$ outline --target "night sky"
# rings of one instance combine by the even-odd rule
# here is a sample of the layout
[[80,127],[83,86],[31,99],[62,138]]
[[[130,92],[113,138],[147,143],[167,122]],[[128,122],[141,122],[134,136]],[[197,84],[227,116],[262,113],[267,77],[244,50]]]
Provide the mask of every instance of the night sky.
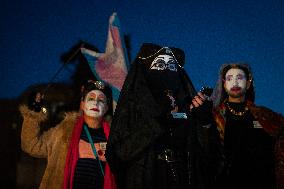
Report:
[[[206,0],[85,0],[76,1],[68,0],[63,1],[57,0],[40,1],[36,0],[1,0],[0,21],[1,25],[0,34],[1,69],[0,74],[0,98],[16,98],[30,85],[38,83],[47,83],[61,66],[60,56],[80,41],[84,41],[97,47],[103,53],[105,49],[109,17],[113,12],[117,12],[121,25],[123,34],[130,36],[131,54],[132,61],[143,42],[151,42],[164,46],[177,47],[183,49],[186,55],[186,70],[197,90],[203,85],[214,86],[216,81],[220,66],[224,63],[234,61],[244,61],[250,64],[254,73],[256,92],[256,104],[268,107],[279,113],[284,114],[284,87],[283,83],[284,43],[284,1],[278,0],[222,0],[218,1]],[[72,68],[67,68],[59,74],[55,82],[69,81]]]

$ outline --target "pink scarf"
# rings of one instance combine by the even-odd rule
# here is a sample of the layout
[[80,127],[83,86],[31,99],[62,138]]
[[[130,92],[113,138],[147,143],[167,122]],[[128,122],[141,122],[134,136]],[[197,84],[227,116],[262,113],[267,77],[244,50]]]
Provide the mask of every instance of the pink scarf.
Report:
[[[74,128],[73,129],[71,140],[66,159],[64,174],[63,189],[73,189],[73,184],[74,174],[76,166],[77,161],[79,157],[79,144],[80,136],[82,131],[84,120],[83,116],[81,116],[78,120]],[[106,162],[104,173],[105,171],[104,181],[104,185],[103,189],[116,189],[116,187],[115,180],[113,174],[112,174],[109,166]],[[107,139],[108,139],[109,134],[110,130],[109,124],[105,121],[103,121],[103,127],[104,133]]]

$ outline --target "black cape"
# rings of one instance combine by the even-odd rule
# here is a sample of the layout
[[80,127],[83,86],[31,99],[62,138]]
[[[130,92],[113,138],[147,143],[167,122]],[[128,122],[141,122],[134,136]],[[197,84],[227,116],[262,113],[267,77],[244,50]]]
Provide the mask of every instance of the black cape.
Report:
[[[163,102],[160,102],[162,98],[157,97],[158,92],[164,89],[165,85],[175,86],[176,82],[171,84],[172,80],[167,80],[168,77],[162,78],[154,78],[157,87],[149,86],[154,83],[149,79],[149,68],[152,61],[160,54],[166,53],[166,50],[159,46],[149,43],[144,43],[140,49],[135,60],[132,64],[123,86],[112,122],[107,146],[106,155],[107,160],[115,176],[118,188],[123,189],[139,189],[145,188],[149,189],[154,188],[153,182],[155,182],[155,155],[153,147],[156,139],[164,133],[165,129],[159,120],[164,116],[165,107],[163,107]],[[177,102],[183,111],[186,111],[186,106],[190,103],[191,99],[196,93],[193,85],[183,68],[184,62],[184,52],[180,49],[174,48],[170,48],[178,63],[177,69],[177,74],[175,80],[179,80],[176,94]],[[198,166],[204,162],[196,164],[194,159],[201,159],[194,153],[202,154],[202,150],[195,149],[201,149],[196,132],[198,131],[191,131],[188,135],[188,151],[192,154],[190,166],[193,167],[189,171],[196,175],[194,170],[201,170]],[[191,177],[198,182],[203,182],[198,175]],[[161,86],[156,79],[166,80],[161,82]],[[193,124],[192,129],[196,127],[194,121],[189,121]]]

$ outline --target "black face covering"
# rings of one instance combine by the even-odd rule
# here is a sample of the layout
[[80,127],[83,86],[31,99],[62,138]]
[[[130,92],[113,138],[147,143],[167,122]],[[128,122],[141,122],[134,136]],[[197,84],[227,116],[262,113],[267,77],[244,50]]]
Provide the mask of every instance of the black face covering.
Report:
[[176,57],[177,55],[178,57],[182,56],[175,51],[176,55],[175,55],[173,50],[167,47],[163,48],[164,47],[160,47],[148,57],[142,58],[146,68],[146,80],[149,88],[156,102],[161,106],[165,107],[167,109],[164,111],[169,111],[173,108],[173,104],[177,99],[179,91],[182,87],[182,77],[180,73],[181,65],[178,61]]
[[175,98],[178,92],[178,90],[181,86],[181,77],[180,79],[179,74],[177,71],[173,71],[168,69],[161,70],[153,69],[149,68],[148,73],[146,77],[150,90],[151,90],[154,97],[157,101],[162,96],[167,95],[171,95]]
[[159,105],[159,106],[164,108],[163,112],[169,112],[173,109],[177,102],[178,101],[177,96],[178,90],[180,86],[181,88],[181,82],[176,72],[168,71],[160,71],[152,70],[148,72],[147,78],[148,84],[153,96],[155,100]]

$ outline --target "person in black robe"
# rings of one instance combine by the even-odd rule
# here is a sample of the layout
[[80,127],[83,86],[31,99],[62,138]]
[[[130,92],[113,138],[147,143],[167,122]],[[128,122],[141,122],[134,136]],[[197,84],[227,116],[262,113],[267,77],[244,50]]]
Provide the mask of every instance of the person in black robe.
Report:
[[106,157],[115,176],[118,188],[123,189],[161,188],[165,189],[178,188],[202,188],[207,184],[206,167],[205,138],[208,138],[204,134],[208,128],[201,126],[192,116],[195,111],[190,112],[190,106],[192,99],[196,94],[194,87],[183,67],[185,62],[184,53],[181,49],[175,48],[163,47],[150,43],[144,43],[140,49],[133,63],[123,86],[112,122],[109,140],[107,146]]

